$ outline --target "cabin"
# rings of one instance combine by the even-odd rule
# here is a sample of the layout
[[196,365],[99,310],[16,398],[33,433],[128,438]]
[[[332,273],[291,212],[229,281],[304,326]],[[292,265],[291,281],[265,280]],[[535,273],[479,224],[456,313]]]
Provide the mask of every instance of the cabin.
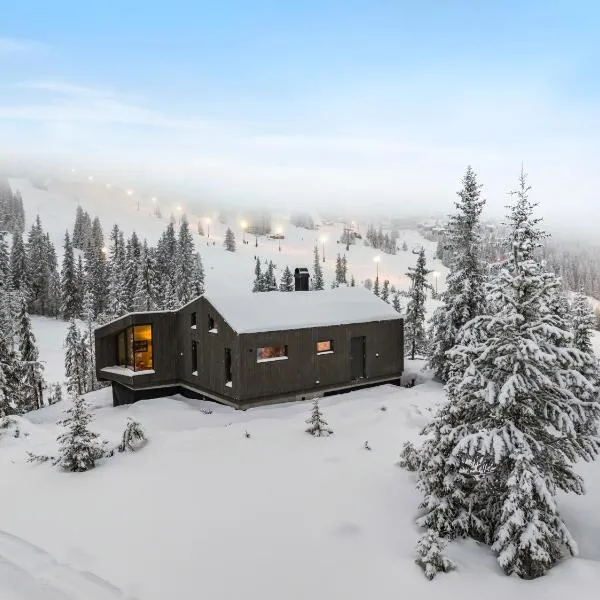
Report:
[[364,288],[348,287],[319,291],[308,291],[308,272],[304,269],[296,269],[296,291],[255,293],[236,295],[202,295],[178,310],[131,313],[96,329],[95,338],[97,378],[112,383],[114,406],[179,393],[185,396],[213,400],[239,409],[278,402],[311,399],[351,389],[385,383],[399,383],[403,370],[403,319],[392,307]]

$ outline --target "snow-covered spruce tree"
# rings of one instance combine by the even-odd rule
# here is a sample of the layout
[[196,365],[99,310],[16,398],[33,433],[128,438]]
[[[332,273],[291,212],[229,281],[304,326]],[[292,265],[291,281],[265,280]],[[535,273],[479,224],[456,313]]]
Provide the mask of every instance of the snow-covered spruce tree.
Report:
[[226,231],[223,244],[226,250],[234,253],[236,249],[235,236],[232,230],[228,227]]
[[265,291],[264,288],[264,281],[261,269],[261,265],[260,258],[256,257],[254,272],[255,273],[255,277],[252,290],[254,292],[261,292]]
[[378,297],[380,297],[381,293],[381,288],[379,278],[380,277],[376,276],[373,287],[373,293]]
[[333,434],[333,430],[328,427],[328,423],[324,419],[320,409],[318,399],[314,399],[311,417],[305,421],[309,426],[306,430],[306,432],[316,437],[324,436]]
[[278,288],[275,275],[275,266],[273,262],[269,261],[267,269],[263,275],[263,283],[264,291],[270,292],[271,291],[277,291]]
[[19,369],[21,386],[17,408],[19,412],[26,412],[43,407],[43,394],[42,390],[43,382],[43,366],[39,361],[39,354],[35,338],[31,326],[31,322],[27,308],[27,301],[25,294],[21,293],[18,334],[19,340]]
[[445,546],[444,540],[433,530],[429,530],[420,537],[417,543],[417,558],[415,562],[424,569],[426,578],[431,580],[440,572],[447,572],[454,569],[454,565],[443,553]]
[[81,338],[80,357],[81,370],[84,380],[84,389],[86,392],[95,390],[101,387],[96,377],[95,337],[94,332],[97,324],[94,318],[93,303],[93,297],[91,293],[87,292],[84,297],[82,312],[82,318],[84,322],[84,334]]
[[17,232],[13,234],[13,236],[10,257],[10,270],[12,281],[12,288],[15,290],[19,290],[27,285],[27,267],[25,247],[21,233]]
[[392,300],[392,305],[394,309],[395,310],[400,313],[402,312],[402,307],[400,301],[400,294],[397,290],[393,295]]
[[323,273],[320,260],[318,245],[315,245],[314,249],[313,272],[313,290],[324,290],[324,280]]
[[382,300],[383,300],[387,303],[389,303],[390,289],[390,284],[389,280],[385,279],[383,283],[380,296]]
[[74,395],[72,399],[72,406],[68,409],[66,418],[58,423],[67,429],[58,436],[59,452],[53,463],[63,470],[70,472],[81,472],[89,470],[95,466],[95,461],[102,457],[102,447],[98,440],[98,435],[89,429],[89,425],[92,419],[87,403],[82,396]]
[[171,221],[161,236],[156,247],[157,290],[159,292],[158,303],[160,309],[169,309],[176,308],[176,300],[173,296],[176,287],[175,282],[175,273],[176,269],[178,244],[175,233],[173,222]]
[[409,267],[409,271],[407,275],[411,280],[412,284],[409,294],[409,299],[406,310],[404,339],[405,350],[413,361],[417,355],[423,356],[427,353],[428,345],[425,330],[425,311],[426,291],[433,289],[427,281],[427,276],[432,272],[426,268],[425,251],[422,247],[418,254],[416,267]]
[[335,282],[339,285],[347,283],[347,265],[345,256],[341,257],[339,252],[336,259],[335,274]]
[[133,310],[134,297],[137,284],[138,264],[141,253],[142,245],[135,231],[134,230],[125,245],[125,277],[126,297],[127,313]]
[[85,370],[81,355],[81,345],[82,347],[81,335],[73,318],[69,323],[64,345],[65,351],[65,372],[67,379],[67,389],[69,393],[77,395],[84,393],[85,389]]
[[295,290],[295,283],[294,276],[291,271],[289,267],[290,266],[286,266],[284,270],[281,278],[281,282],[279,288],[280,291],[290,292]]
[[61,315],[63,319],[68,320],[79,315],[81,311],[79,292],[77,288],[77,277],[74,252],[68,231],[65,234],[63,259],[61,273]]
[[156,309],[158,293],[156,289],[156,270],[154,258],[154,253],[150,251],[146,240],[144,240],[137,266],[136,287],[133,302],[133,309],[136,311],[150,311]]
[[193,238],[187,221],[184,216],[180,225],[177,243],[175,277],[175,285],[178,301],[180,306],[186,304],[199,295],[204,292],[204,278],[201,263],[199,258],[196,254],[194,248]]
[[448,363],[447,352],[455,345],[457,333],[466,322],[484,312],[484,269],[480,256],[481,237],[480,232],[480,220],[485,201],[480,196],[481,187],[473,170],[469,165],[462,181],[462,188],[458,193],[459,198],[455,203],[456,213],[450,217],[447,234],[444,243],[444,252],[449,258],[449,274],[446,280],[447,290],[442,295],[443,304],[436,310],[432,319],[429,366],[433,369],[436,376],[444,382],[448,380]]
[[582,352],[591,354],[593,353],[592,336],[592,331],[595,325],[594,314],[590,304],[584,293],[580,291],[573,298],[571,313],[571,324],[573,331],[573,346]]
[[450,373],[447,385],[448,401],[424,432],[428,437],[422,448],[419,487],[424,494],[423,514],[418,523],[444,537],[470,536],[491,544],[504,571],[528,578],[540,576],[561,557],[564,548],[575,554],[576,545],[558,511],[556,501],[557,491],[583,493],[583,483],[572,467],[577,459],[592,460],[598,455],[599,443],[597,423],[600,405],[587,399],[595,387],[576,370],[584,354],[572,346],[572,335],[552,306],[560,284],[555,275],[544,271],[533,255],[544,236],[533,214],[535,205],[528,198],[529,188],[523,173],[508,219],[508,256],[489,285],[486,305],[489,312],[470,320],[459,332],[457,344],[449,353]]
[[105,253],[103,232],[99,219],[95,218],[92,223],[92,227],[87,245],[84,250],[85,264],[85,290],[91,292],[94,300],[94,317],[102,314],[106,311],[108,298],[108,289],[106,284],[107,276],[107,258]]

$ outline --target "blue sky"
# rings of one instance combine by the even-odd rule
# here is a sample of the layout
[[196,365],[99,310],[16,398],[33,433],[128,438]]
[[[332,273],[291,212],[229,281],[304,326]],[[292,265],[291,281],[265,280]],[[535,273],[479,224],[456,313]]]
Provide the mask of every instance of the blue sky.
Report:
[[471,162],[479,172],[492,208],[505,205],[505,192],[513,186],[522,160],[548,214],[560,212],[568,195],[570,211],[595,206],[599,179],[595,163],[600,143],[600,7],[594,2],[476,2],[328,1],[268,2],[264,1],[162,2],[117,1],[91,2],[12,0],[0,23],[0,90],[0,153],[44,157],[127,174],[197,182],[207,195],[273,200],[284,195],[294,201],[355,203],[412,203],[444,207],[452,198],[465,166]]

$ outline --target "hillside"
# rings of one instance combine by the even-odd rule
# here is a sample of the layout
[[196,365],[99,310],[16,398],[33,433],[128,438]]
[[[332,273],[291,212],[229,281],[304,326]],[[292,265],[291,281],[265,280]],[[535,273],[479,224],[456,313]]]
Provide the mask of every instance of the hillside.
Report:
[[[20,437],[0,432],[0,515],[0,599],[5,600],[194,600],[343,598],[349,600],[413,598],[436,600],[440,598],[526,600],[532,597],[561,600],[569,593],[580,600],[595,599],[600,582],[600,475],[598,464],[580,465],[587,484],[587,496],[561,498],[561,510],[580,546],[580,558],[564,560],[546,576],[530,583],[503,575],[491,551],[471,541],[452,544],[447,552],[459,568],[429,583],[414,562],[414,544],[419,532],[414,523],[419,498],[412,475],[394,466],[403,442],[418,439],[418,433],[444,395],[440,385],[430,380],[419,362],[407,363],[407,375],[419,378],[415,388],[384,386],[323,399],[323,414],[335,432],[332,437],[315,439],[303,433],[311,405],[299,403],[237,411],[211,403],[187,400],[178,396],[113,409],[109,388],[90,394],[96,432],[116,445],[129,415],[142,423],[151,441],[136,454],[119,454],[84,474],[64,474],[47,464],[27,464],[25,452],[56,453],[56,422],[69,401],[42,409],[19,419]],[[44,191],[23,180],[11,180],[12,187],[21,191],[29,224],[38,212],[53,240],[59,244],[66,226],[72,227],[76,203],[101,218],[106,234],[115,221],[127,232],[134,229],[154,243],[167,221],[154,218],[150,203],[129,202],[124,192],[95,183],[49,183]],[[342,224],[329,225],[318,232],[297,229],[282,219],[286,237],[280,253],[276,241],[259,238],[259,246],[238,244],[238,252],[228,254],[221,245],[224,228],[214,217],[210,235],[216,246],[206,246],[207,237],[194,236],[207,272],[207,288],[217,294],[249,289],[256,253],[281,265],[311,266],[314,242],[327,235],[325,268],[330,278]],[[34,325],[49,380],[61,379],[64,323],[37,317]],[[405,272],[415,261],[410,251],[381,257],[380,276],[407,290]],[[359,280],[374,276],[376,251],[359,243],[348,252],[349,271]],[[430,259],[434,246],[409,229],[399,234],[411,246],[424,243]],[[444,267],[432,260],[429,265],[441,273],[439,285],[442,290]],[[239,242],[243,232],[232,224]]]

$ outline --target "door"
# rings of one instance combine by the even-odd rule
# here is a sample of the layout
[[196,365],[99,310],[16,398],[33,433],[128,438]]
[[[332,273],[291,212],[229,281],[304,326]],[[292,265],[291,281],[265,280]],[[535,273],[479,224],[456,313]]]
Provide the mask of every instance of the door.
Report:
[[365,378],[365,336],[358,337],[352,337],[350,341],[350,365],[351,379],[355,380]]

